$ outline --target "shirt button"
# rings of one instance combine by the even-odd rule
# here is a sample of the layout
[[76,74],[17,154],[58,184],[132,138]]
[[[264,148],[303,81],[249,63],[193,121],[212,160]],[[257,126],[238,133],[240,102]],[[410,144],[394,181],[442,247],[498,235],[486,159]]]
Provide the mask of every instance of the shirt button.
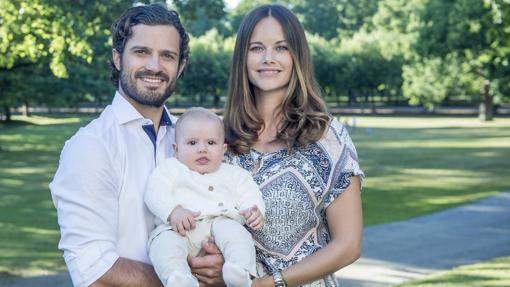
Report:
[[208,189],[209,191],[213,191],[214,189],[214,187],[213,186],[209,186]]

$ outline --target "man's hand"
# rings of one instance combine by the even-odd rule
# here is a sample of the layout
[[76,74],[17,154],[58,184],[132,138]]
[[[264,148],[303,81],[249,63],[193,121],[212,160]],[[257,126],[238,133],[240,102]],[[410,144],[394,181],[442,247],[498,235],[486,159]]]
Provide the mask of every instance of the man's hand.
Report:
[[255,230],[257,230],[261,229],[264,223],[264,219],[262,214],[261,212],[256,205],[255,205],[250,208],[249,208],[239,211],[239,214],[245,218],[246,220],[246,224],[251,228]]
[[192,274],[198,279],[201,287],[225,286],[222,276],[222,268],[224,261],[224,259],[220,251],[214,243],[213,238],[210,238],[202,243],[202,248],[200,252],[196,257],[188,256],[188,263],[190,266]]
[[184,236],[187,230],[193,230],[196,226],[195,222],[195,218],[199,216],[201,212],[193,212],[179,205],[173,209],[173,210],[169,216],[168,220],[171,225],[173,230]]

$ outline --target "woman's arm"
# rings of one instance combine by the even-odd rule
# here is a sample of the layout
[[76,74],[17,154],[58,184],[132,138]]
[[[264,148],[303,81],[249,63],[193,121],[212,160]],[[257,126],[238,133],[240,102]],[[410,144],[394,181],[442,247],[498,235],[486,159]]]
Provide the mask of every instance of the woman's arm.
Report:
[[[311,282],[334,272],[352,263],[359,258],[361,253],[362,233],[362,212],[360,188],[360,180],[357,175],[351,178],[351,183],[347,189],[326,208],[326,215],[331,239],[329,243],[312,255],[304,259],[292,266],[282,271],[282,275],[289,286],[295,286]],[[274,282],[272,276],[266,276],[255,280],[251,286],[274,286]]]

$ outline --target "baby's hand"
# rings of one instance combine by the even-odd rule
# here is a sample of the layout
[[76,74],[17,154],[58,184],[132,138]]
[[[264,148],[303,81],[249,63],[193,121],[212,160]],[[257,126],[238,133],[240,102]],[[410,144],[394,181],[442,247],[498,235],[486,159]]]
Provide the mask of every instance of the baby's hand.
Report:
[[194,212],[182,207],[183,206],[178,205],[174,209],[169,216],[168,220],[171,225],[173,230],[184,236],[186,231],[194,229],[196,226],[195,222],[195,218],[200,215],[200,212]]
[[251,228],[255,230],[259,230],[261,229],[263,224],[264,224],[264,220],[263,216],[261,212],[256,205],[255,205],[250,208],[249,208],[239,211],[240,212],[238,213],[246,219],[246,224]]

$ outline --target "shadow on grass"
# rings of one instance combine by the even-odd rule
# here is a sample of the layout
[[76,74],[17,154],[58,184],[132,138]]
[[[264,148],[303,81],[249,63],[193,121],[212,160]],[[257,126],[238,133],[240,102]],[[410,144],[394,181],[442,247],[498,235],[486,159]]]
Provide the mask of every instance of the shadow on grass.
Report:
[[[363,190],[363,201],[366,224],[374,224],[405,219],[480,199],[510,187],[508,176],[510,152],[510,129],[495,127],[476,128],[448,128],[402,129],[381,128],[373,129],[371,134],[367,134],[362,128],[351,132],[357,149],[362,168],[367,176]],[[48,186],[57,167],[59,154],[64,142],[80,127],[91,119],[86,117],[71,123],[64,122],[42,125],[37,125],[21,121],[0,130],[0,194],[2,198],[0,209],[2,245],[0,249],[0,271],[16,274],[21,270],[29,269],[50,270],[63,270],[63,261],[57,247],[59,236],[56,216]]]

